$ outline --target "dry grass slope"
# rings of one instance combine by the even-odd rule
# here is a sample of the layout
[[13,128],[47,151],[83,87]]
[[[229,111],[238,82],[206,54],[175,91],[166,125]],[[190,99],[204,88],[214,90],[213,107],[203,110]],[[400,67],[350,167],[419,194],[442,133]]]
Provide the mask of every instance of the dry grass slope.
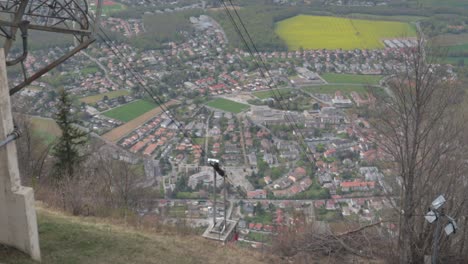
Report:
[[[110,224],[93,218],[71,217],[40,207],[38,214],[40,241],[43,263],[52,264],[114,264],[143,263],[147,264],[160,263],[169,263],[173,264],[182,263],[211,263],[215,264],[226,263],[252,264],[261,263],[278,263],[271,259],[262,259],[260,255],[255,252],[232,246],[225,247],[218,243],[206,240],[198,236],[189,235],[183,236],[137,231],[122,226]],[[23,254],[17,251],[0,247],[0,264],[31,264],[35,263]]]

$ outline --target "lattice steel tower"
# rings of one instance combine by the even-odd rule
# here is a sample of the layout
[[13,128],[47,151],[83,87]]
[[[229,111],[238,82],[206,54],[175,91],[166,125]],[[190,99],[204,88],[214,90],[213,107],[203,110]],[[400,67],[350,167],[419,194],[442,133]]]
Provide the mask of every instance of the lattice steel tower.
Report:
[[[75,54],[89,46],[95,39],[93,33],[97,26],[101,11],[102,0],[98,0],[96,4],[96,12],[92,15],[87,0],[0,0],[0,37],[4,37],[3,47],[7,61],[7,66],[12,66],[19,63],[22,64],[24,80],[21,83],[10,89],[10,95],[15,93]],[[48,32],[54,32],[58,34],[62,34],[73,35],[76,40],[74,48],[61,56],[61,57],[29,76],[26,73],[23,63],[28,54],[28,31],[32,30]],[[23,52],[20,56],[13,58],[9,54],[13,43],[17,37],[18,30],[20,30]]]

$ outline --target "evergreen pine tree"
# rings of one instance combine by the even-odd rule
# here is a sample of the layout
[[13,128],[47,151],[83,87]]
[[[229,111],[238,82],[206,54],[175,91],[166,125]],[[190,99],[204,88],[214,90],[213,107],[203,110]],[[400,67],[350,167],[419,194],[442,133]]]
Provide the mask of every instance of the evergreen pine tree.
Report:
[[53,149],[53,155],[56,159],[55,166],[55,176],[58,181],[66,177],[73,177],[76,166],[83,160],[83,156],[79,149],[87,143],[87,133],[76,126],[78,120],[72,112],[71,113],[72,102],[69,96],[65,90],[61,89],[59,92],[58,102],[57,106],[58,110],[56,114],[56,122],[62,131],[62,135]]

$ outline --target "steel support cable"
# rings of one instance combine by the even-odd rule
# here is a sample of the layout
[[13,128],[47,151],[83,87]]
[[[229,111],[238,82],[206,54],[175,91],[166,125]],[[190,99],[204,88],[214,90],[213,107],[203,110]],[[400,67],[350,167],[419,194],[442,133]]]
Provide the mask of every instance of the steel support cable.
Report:
[[[266,64],[260,56],[260,63],[246,40],[237,24],[224,0],[218,0],[222,3],[226,13],[228,16],[236,31],[250,55],[253,59],[256,65],[259,69],[261,76],[267,81],[267,85],[272,92],[275,100],[280,104],[281,108],[289,111],[288,107],[283,105],[280,101],[284,99],[279,91],[278,93],[281,100],[280,100],[276,94],[277,90],[270,85],[274,82]],[[293,132],[297,131],[300,134],[296,137],[300,140],[301,137],[304,150],[306,155],[310,161],[315,161],[315,158],[309,156],[309,150],[311,155],[312,153],[308,147],[304,136],[293,117],[291,117],[288,113],[284,113],[289,125]],[[254,50],[255,50],[257,54],[259,53],[251,36],[231,0],[229,0],[230,4],[248,37]],[[262,66],[264,68],[267,74],[262,70]]]
[[[256,54],[260,54],[249,32],[233,3],[232,0],[228,0],[237,17],[249,40]],[[274,81],[265,62],[261,56],[259,56],[260,63],[262,64],[266,71],[268,75],[263,74],[264,79],[265,78],[269,77],[270,81],[268,84],[268,86],[273,93],[275,94],[275,89],[269,84],[274,83]],[[296,127],[296,128],[305,142],[305,139],[296,122],[293,123]],[[279,96],[283,101],[284,99],[280,92],[278,91],[277,91]],[[287,107],[285,109],[289,110]]]
[[[276,93],[276,89],[272,88],[270,84],[275,82],[273,80],[266,64],[260,55],[260,63],[258,62],[257,56],[255,56],[246,41],[235,21],[235,19],[233,19],[228,7],[226,5],[224,0],[219,0],[222,1],[226,11],[237,32],[241,35],[241,38],[258,67],[263,78],[265,79],[270,78],[267,85],[272,92],[274,97],[276,101],[280,104],[281,108],[285,109],[289,111],[289,108],[284,106],[281,102],[281,100],[285,100],[284,99],[279,91],[278,94],[281,99],[280,101]],[[240,16],[237,11],[231,0],[229,0],[231,7],[234,11],[244,30],[247,36],[250,41],[253,48],[257,54],[259,54],[258,50],[252,38]],[[305,138],[299,128],[295,120],[286,113],[285,116],[288,120],[289,124],[293,131],[297,130],[302,138],[303,144],[305,144]],[[308,148],[303,146],[305,149],[306,155],[311,160],[307,152]],[[267,74],[265,74],[261,68],[260,64],[261,63]],[[291,126],[294,124],[295,128]]]
[[[135,77],[139,73],[134,73],[134,70],[127,66],[125,62],[126,62],[131,66],[130,62],[123,57],[125,57],[118,48],[114,47],[112,41],[108,35],[104,31],[98,24],[99,30],[104,34],[104,38],[101,34],[97,34],[111,50],[112,53],[122,62],[124,62],[124,71],[126,68],[134,78],[156,104],[160,105],[161,109],[166,112],[170,110],[164,110],[165,106],[164,102],[158,95],[154,96],[152,93],[140,79],[143,77]],[[185,131],[185,129],[183,129],[178,126],[178,130],[182,132],[185,138],[186,138],[191,142],[189,143],[195,144],[195,140],[189,135]],[[207,162],[206,161],[207,154],[202,147],[201,152],[201,156],[203,163]],[[181,124],[175,117],[172,113],[169,118],[177,124]],[[229,177],[225,176],[226,179],[232,186],[236,186]],[[158,100],[156,102],[155,96]]]
[[[133,69],[131,67],[131,63],[126,59],[124,54],[117,48],[113,46],[112,41],[102,28],[99,25],[99,30],[104,34],[97,34],[104,42],[108,46],[111,51],[120,61],[124,63],[124,71],[129,72],[132,76],[156,104],[158,104],[161,108],[176,125],[178,130],[193,144],[195,144],[195,140],[185,131],[185,128],[182,128],[182,123],[176,119],[175,115],[172,112],[165,104],[164,100],[157,94],[153,94],[149,88],[143,83],[144,80],[142,76]],[[206,158],[206,152],[201,148],[201,156]]]

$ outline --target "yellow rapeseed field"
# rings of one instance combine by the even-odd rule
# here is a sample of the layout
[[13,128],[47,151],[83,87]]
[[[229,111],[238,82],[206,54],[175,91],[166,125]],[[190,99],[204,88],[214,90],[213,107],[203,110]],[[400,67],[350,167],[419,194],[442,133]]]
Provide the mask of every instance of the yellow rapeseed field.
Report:
[[287,43],[289,50],[297,50],[301,47],[305,49],[336,49],[341,48],[345,50],[349,50],[357,48],[365,49],[382,48],[384,47],[382,39],[412,37],[416,36],[416,32],[415,27],[407,23],[390,21],[365,20],[334,17],[320,16],[299,15],[294,17],[278,22],[276,26],[276,33]]

